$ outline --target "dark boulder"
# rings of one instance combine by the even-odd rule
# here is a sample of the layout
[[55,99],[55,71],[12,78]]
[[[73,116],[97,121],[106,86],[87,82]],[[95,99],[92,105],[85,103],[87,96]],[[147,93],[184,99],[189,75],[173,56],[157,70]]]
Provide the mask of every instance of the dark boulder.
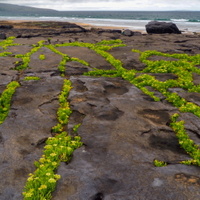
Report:
[[0,39],[6,39],[7,38],[6,35],[7,34],[1,33],[0,34]]
[[12,29],[14,27],[11,25],[0,25],[0,29]]
[[181,32],[176,25],[176,24],[169,22],[171,23],[164,22],[153,21],[149,22],[146,26],[145,25],[147,33],[149,34],[153,33],[151,34],[161,34],[168,33],[181,34]]

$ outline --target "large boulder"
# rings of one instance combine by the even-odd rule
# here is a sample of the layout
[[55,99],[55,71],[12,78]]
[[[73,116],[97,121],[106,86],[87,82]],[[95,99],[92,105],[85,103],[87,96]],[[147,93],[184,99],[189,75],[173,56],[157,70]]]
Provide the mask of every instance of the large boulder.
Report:
[[181,32],[176,25],[176,24],[169,22],[170,23],[164,22],[153,21],[149,22],[146,26],[145,25],[147,33],[150,34],[161,34],[168,33],[181,34]]

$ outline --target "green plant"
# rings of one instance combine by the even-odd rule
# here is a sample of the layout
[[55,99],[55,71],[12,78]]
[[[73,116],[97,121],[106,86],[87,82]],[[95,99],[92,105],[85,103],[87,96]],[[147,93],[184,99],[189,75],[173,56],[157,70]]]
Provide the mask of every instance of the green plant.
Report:
[[[63,131],[65,125],[67,125],[69,117],[72,112],[67,101],[68,94],[71,89],[71,82],[68,80],[64,80],[63,88],[59,97],[59,102],[60,106],[57,112],[58,124],[51,129],[56,134],[55,137],[49,137],[46,142],[46,146],[43,148],[45,149],[42,156],[39,161],[35,162],[35,166],[37,167],[36,171],[32,174],[30,174],[24,189],[23,195],[25,200],[29,200],[44,199],[48,200],[52,198],[51,194],[55,189],[57,181],[60,179],[60,175],[55,174],[56,170],[60,164],[60,162],[69,162],[72,156],[74,150],[82,146],[81,138],[78,136],[72,137],[68,135],[66,131]],[[80,124],[74,126],[75,133],[80,125]]]
[[38,77],[32,76],[28,76],[24,78],[23,81],[36,80],[40,80],[40,78]]
[[[142,52],[137,50],[133,51],[141,54],[140,59],[143,62],[148,66],[142,71],[131,70],[129,71],[124,69],[122,64],[116,60],[107,52],[106,53],[104,48],[100,49],[92,47],[89,48],[93,49],[97,53],[104,57],[116,70],[100,70],[96,69],[85,74],[85,75],[102,76],[118,76],[123,78],[131,83],[135,85],[140,89],[146,94],[153,98],[156,102],[157,101],[161,100],[153,94],[155,93],[150,91],[145,86],[149,86],[163,94],[166,98],[167,102],[168,101],[178,108],[182,112],[191,112],[200,118],[200,107],[192,102],[188,102],[183,98],[180,97],[177,93],[169,92],[168,90],[169,88],[178,87],[194,92],[199,92],[199,86],[194,85],[192,81],[193,79],[192,73],[200,73],[200,70],[193,66],[195,62],[195,64],[200,63],[195,59],[200,57],[194,55],[192,60],[190,56],[184,54],[180,55],[175,54],[171,55],[155,51],[148,51]],[[177,80],[173,80],[159,81],[155,79],[155,77],[146,73],[172,73],[177,75]],[[158,61],[151,61],[146,59],[153,55],[157,55],[169,57],[178,58],[182,60],[176,61],[170,61],[172,62],[162,60]],[[187,152],[193,148],[197,148],[193,141],[187,138],[184,147],[182,146]],[[183,161],[180,163],[186,164],[188,163],[197,165],[199,161],[197,158],[200,154],[199,150],[196,149],[195,153],[189,155],[199,155],[195,159],[187,161]],[[162,166],[167,164],[162,161],[155,160],[154,163],[157,166]],[[138,77],[137,74],[141,74]],[[178,133],[177,137],[180,135]],[[193,62],[190,61],[193,60]],[[184,135],[187,136],[187,134]]]
[[[122,62],[114,57],[109,51],[113,49],[125,46],[121,40],[104,40],[95,44],[91,43],[76,42],[52,45],[50,38],[47,46],[43,40],[32,46],[32,48],[28,53],[15,55],[15,58],[20,58],[21,60],[16,62],[16,70],[24,71],[28,68],[33,54],[39,51],[42,46],[63,57],[58,66],[61,76],[65,76],[67,62],[75,61],[87,66],[91,67],[87,62],[78,58],[72,57],[58,50],[57,47],[68,47],[73,46],[78,47],[87,48],[102,56],[113,68],[111,70],[93,69],[83,75],[92,76],[120,77],[134,85],[140,89],[146,94],[156,101],[161,101],[156,95],[155,91],[160,92],[167,101],[179,109],[180,112],[189,112],[200,117],[200,106],[181,97],[175,92],[170,91],[171,88],[181,88],[188,92],[200,93],[200,85],[195,85],[193,81],[193,73],[200,74],[200,60],[200,55],[174,54],[169,54],[156,51],[147,51],[131,50],[135,53],[140,53],[140,61],[146,65],[145,69],[139,71],[134,69],[130,70],[125,69]],[[55,174],[57,168],[61,162],[69,162],[75,149],[82,145],[79,136],[73,137],[69,136],[65,130],[69,120],[69,117],[72,112],[70,105],[67,99],[69,92],[72,87],[70,80],[64,80],[63,88],[59,96],[59,107],[57,114],[58,123],[52,129],[52,133],[56,136],[47,139],[43,156],[35,164],[37,168],[35,172],[29,176],[23,195],[25,200],[31,199],[50,199],[52,191],[55,189],[56,183],[61,176]],[[175,132],[181,147],[190,155],[192,159],[179,162],[183,164],[200,166],[200,157],[199,145],[196,145],[189,137],[184,127],[184,121],[177,121],[179,114],[174,114],[171,119],[172,120],[171,127]],[[9,111],[12,97],[19,84],[18,82],[12,81],[2,93],[0,99],[0,125],[4,121]],[[10,46],[20,45],[14,43],[14,36],[0,42],[1,50],[5,50]],[[157,80],[155,74],[161,74],[168,73],[174,74],[177,78],[164,81]],[[159,56],[178,59],[175,61],[159,60],[155,61],[148,59],[152,56]],[[154,166],[167,166],[165,161],[154,160]],[[1,52],[0,56],[11,56],[13,52]],[[37,80],[39,77],[27,77],[23,80]],[[79,124],[73,127],[74,134],[77,132]],[[40,55],[38,59],[45,60],[45,55]],[[149,88],[153,89],[150,92]]]
[[17,64],[16,68],[15,66],[15,70],[24,70],[28,68],[29,66],[30,61],[31,59],[31,55],[37,52],[44,44],[43,45],[44,41],[40,41],[36,44],[38,45],[33,45],[33,47],[30,51],[30,52],[27,53],[23,55],[24,54],[19,54],[15,55],[15,58],[21,58],[22,60],[20,63],[19,61],[17,62],[21,64]]
[[7,85],[5,90],[2,93],[0,97],[0,124],[2,124],[6,118],[9,112],[11,103],[12,96],[13,96],[16,90],[16,88],[20,86],[18,82],[14,81],[11,82]]
[[167,163],[163,161],[160,161],[155,159],[154,161],[154,165],[157,167],[162,167],[167,166]]
[[82,124],[78,124],[74,126],[73,129],[74,133],[77,133],[78,129],[81,125]]
[[60,175],[54,173],[60,164],[60,162],[69,162],[72,156],[73,151],[82,145],[80,141],[80,137],[77,136],[73,138],[69,137],[66,132],[62,132],[54,137],[50,137],[47,139],[45,149],[42,156],[39,160],[40,161],[35,162],[35,166],[37,167],[36,171],[32,174],[30,174],[28,179],[23,193],[24,199],[25,200],[47,199],[45,200],[51,199],[51,194],[55,189],[57,181],[60,179]]
[[22,45],[20,44],[14,43],[14,41],[15,37],[7,37],[9,38],[4,39],[6,40],[0,41],[0,48],[1,46],[3,50],[7,49],[7,47],[12,46]]
[[59,123],[55,126],[52,129],[53,132],[58,133],[62,132],[64,127],[63,126],[67,124],[69,119],[69,117],[72,112],[70,108],[69,102],[67,102],[67,98],[70,90],[72,89],[71,84],[71,82],[69,80],[65,79],[64,81],[63,88],[60,95],[59,96],[59,103],[60,107],[58,108],[57,115],[58,121]]
[[40,54],[39,57],[40,60],[45,60],[46,58],[47,57],[43,54]]
[[[65,76],[65,74],[66,66],[67,62],[74,61],[78,62],[86,66],[90,66],[88,65],[90,64],[85,61],[74,57],[71,57],[66,54],[64,54],[55,48],[58,45],[55,45],[55,47],[52,45],[46,45],[44,46],[48,48],[52,51],[57,54],[62,56],[62,59],[58,66],[58,70],[60,71],[61,76]],[[65,45],[67,44],[62,44]]]
[[184,125],[184,121],[177,121],[177,120],[179,116],[177,113],[171,116],[172,123],[170,125],[171,127],[174,131],[175,132],[178,139],[180,146],[194,159],[187,161],[183,161],[180,163],[190,165],[192,164],[195,165],[200,166],[200,150],[199,145],[196,145],[193,140],[191,140],[186,132]]
[[0,52],[0,57],[6,57],[12,54],[11,52],[2,52],[1,54]]

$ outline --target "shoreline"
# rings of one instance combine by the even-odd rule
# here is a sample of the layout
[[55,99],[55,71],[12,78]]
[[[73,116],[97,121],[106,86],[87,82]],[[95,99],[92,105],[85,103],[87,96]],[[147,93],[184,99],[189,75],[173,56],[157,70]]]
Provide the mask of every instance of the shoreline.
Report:
[[[89,24],[83,23],[76,22],[78,23],[74,23],[86,29],[90,29],[89,30],[93,28],[98,29],[104,29],[119,30],[124,30],[129,28],[118,26],[102,26]],[[139,30],[133,29],[135,30],[129,29],[134,32],[139,32],[143,34],[147,34],[147,32],[145,31]]]
[[[110,22],[106,20],[106,21],[100,20],[102,19],[97,19],[96,21],[93,19],[78,19],[80,18],[75,19],[71,18],[64,20],[57,20],[53,18],[46,19],[44,18],[39,18],[33,19],[35,18],[25,19],[19,19],[1,18],[0,16],[0,22],[16,23],[33,22],[54,22],[71,23],[76,24],[83,27],[84,28],[89,29],[93,28],[112,29],[122,29],[120,30],[127,29],[128,29],[132,31],[142,32],[140,33],[146,34],[146,30],[145,25],[151,20],[147,21],[137,21],[133,20],[131,24],[132,25],[125,24],[125,22],[121,22],[117,24],[111,20]],[[184,25],[179,22],[174,22],[182,33],[183,34],[200,34],[200,28],[195,28],[196,24],[190,24],[189,23],[187,27],[185,23]]]
[[[121,26],[109,26],[111,25],[105,26],[95,25],[87,23],[79,22],[68,22],[70,21],[63,22],[63,21],[60,23],[68,23],[75,24],[82,27],[83,28],[87,30],[95,29],[99,29],[114,30],[122,30],[129,29],[125,26],[123,27]],[[23,23],[28,23],[43,22],[45,23],[50,22],[54,23],[59,21],[49,21],[27,20],[0,20],[0,25],[2,24],[6,24],[13,25],[14,28],[19,28],[24,27],[22,28],[32,29],[36,27],[32,26],[34,27],[28,27]],[[140,32],[142,34],[147,34],[147,32],[142,30],[132,29],[130,29],[131,31],[136,32]]]

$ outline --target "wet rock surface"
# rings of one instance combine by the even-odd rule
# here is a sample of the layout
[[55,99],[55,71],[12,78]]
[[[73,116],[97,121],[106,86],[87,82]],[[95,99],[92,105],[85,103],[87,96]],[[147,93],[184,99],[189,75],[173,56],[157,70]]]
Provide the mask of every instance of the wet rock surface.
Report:
[[35,21],[36,22],[30,22],[12,23],[12,25],[9,25],[9,22],[5,21],[1,21],[0,24],[0,31],[8,36],[14,36],[18,38],[27,38],[38,37],[42,35],[51,36],[59,35],[65,33],[77,33],[86,32],[86,29],[76,24],[65,22],[42,22],[44,21],[39,22]]
[[[14,70],[15,62],[19,60],[13,57],[0,57],[0,92],[2,92],[10,81],[18,79],[21,85],[13,96],[10,113],[4,123],[0,125],[0,200],[19,200],[23,198],[21,194],[29,173],[33,172],[35,168],[33,163],[41,157],[45,141],[51,134],[51,128],[57,124],[56,113],[59,106],[58,97],[65,78],[70,79],[73,87],[68,98],[73,112],[66,130],[70,133],[73,125],[81,123],[78,133],[81,137],[84,145],[75,151],[71,163],[62,163],[56,172],[62,176],[53,195],[53,200],[62,200],[66,199],[73,200],[136,200],[140,199],[157,200],[179,199],[184,200],[198,200],[200,183],[199,167],[178,164],[179,161],[190,159],[186,152],[180,148],[175,134],[169,126],[171,113],[178,112],[176,108],[166,101],[155,102],[132,84],[120,78],[91,77],[81,75],[93,68],[104,69],[113,69],[113,67],[100,56],[88,49],[80,47],[59,47],[58,49],[64,53],[83,59],[90,63],[90,68],[75,62],[69,62],[66,66],[66,77],[60,77],[58,65],[62,57],[44,48],[32,55],[29,68],[22,73]],[[120,38],[128,46],[114,48],[108,52],[122,61],[126,70],[134,69],[141,70],[145,68],[144,64],[140,62],[138,54],[130,51],[131,49],[148,50],[156,50],[167,53],[182,53],[187,48],[191,48],[190,54],[200,54],[199,36],[189,35],[146,35],[126,37],[119,33],[100,32],[102,33],[87,32],[83,33],[57,35],[51,38],[51,43],[60,43],[72,41],[80,41],[94,43],[106,39]],[[199,137],[200,133],[200,119],[189,113],[183,113],[180,117],[186,121],[186,129],[196,144],[200,143]],[[18,38],[14,41],[24,45],[20,46],[9,47],[6,51],[12,51],[13,55],[26,53],[30,51],[30,45],[42,40],[49,41],[45,35],[29,39],[25,38]],[[179,95],[199,105],[200,98],[198,93],[187,93],[181,90],[176,91]],[[154,74],[158,80],[163,81],[177,78],[172,74]],[[169,165],[165,167],[159,168],[153,165],[153,159],[168,161]],[[38,81],[22,81],[27,76],[37,76],[42,78]],[[199,75],[194,74],[194,82],[199,85]],[[47,58],[41,61],[38,56],[43,53]],[[152,57],[152,61],[164,58]]]

